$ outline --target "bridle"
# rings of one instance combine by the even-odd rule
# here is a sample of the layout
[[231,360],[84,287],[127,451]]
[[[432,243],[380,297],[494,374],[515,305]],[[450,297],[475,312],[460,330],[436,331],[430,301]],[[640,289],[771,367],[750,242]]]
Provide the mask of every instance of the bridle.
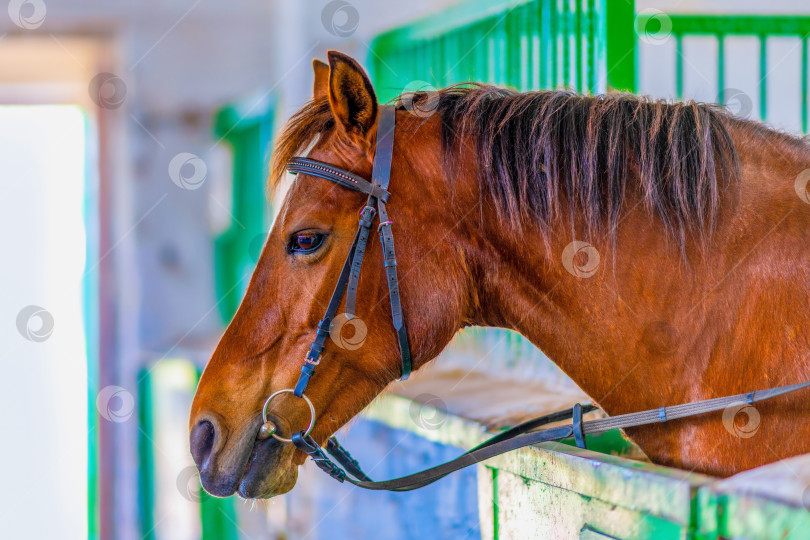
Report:
[[[585,448],[585,435],[684,418],[738,406],[744,406],[809,387],[808,382],[763,390],[583,422],[583,415],[597,408],[591,405],[581,405],[527,421],[498,434],[452,461],[405,477],[384,481],[373,481],[364,473],[356,460],[332,437],[328,440],[325,451],[310,435],[316,420],[315,408],[304,392],[316,368],[341,301],[345,295],[345,313],[349,320],[355,317],[357,289],[362,262],[375,215],[379,218],[378,231],[383,251],[383,261],[388,285],[392,317],[401,355],[401,379],[407,379],[411,371],[411,355],[401,305],[392,227],[386,208],[390,195],[388,189],[392,164],[396,108],[391,105],[379,106],[379,116],[371,182],[339,167],[308,158],[293,158],[287,165],[288,171],[294,174],[302,173],[328,180],[342,186],[368,195],[367,201],[360,213],[359,225],[324,315],[317,327],[316,335],[304,360],[299,378],[294,388],[280,390],[267,397],[262,412],[263,423],[259,432],[260,440],[272,436],[283,442],[290,442],[310,456],[317,465],[335,479],[373,490],[408,491],[428,485],[453,472],[503,453],[542,442],[572,438],[578,447]],[[273,399],[284,393],[291,393],[305,401],[310,409],[311,420],[306,430],[295,433],[288,439],[278,436],[275,425],[268,419],[268,407]],[[536,431],[540,426],[570,419],[572,424]]]
[[401,359],[401,381],[410,377],[412,367],[411,354],[402,310],[392,227],[393,222],[389,218],[386,207],[390,194],[387,189],[389,185],[393,152],[396,110],[394,106],[384,105],[379,107],[379,115],[371,182],[346,170],[311,158],[297,157],[288,161],[287,170],[293,174],[306,174],[328,180],[346,188],[368,195],[366,203],[360,212],[359,225],[323,317],[317,325],[316,335],[304,360],[298,380],[294,388],[277,391],[266,400],[262,411],[263,423],[260,438],[271,436],[283,442],[295,442],[277,435],[274,424],[268,420],[267,412],[270,402],[279,395],[289,393],[305,400],[310,409],[311,421],[304,435],[308,438],[315,423],[315,408],[305,393],[308,383],[319,363],[327,339],[331,334],[333,322],[345,294],[345,315],[348,321],[355,317],[358,282],[365,252],[375,215],[379,218],[377,229],[382,247],[393,325],[396,333]]
[[343,169],[309,158],[295,157],[287,164],[287,170],[294,174],[302,173],[332,181],[342,186],[368,195],[367,201],[360,213],[359,226],[323,318],[318,324],[317,335],[311,346],[301,370],[301,374],[295,388],[295,395],[301,397],[317,365],[332,323],[344,294],[346,295],[345,312],[349,319],[354,317],[359,276],[367,243],[375,214],[379,216],[378,232],[383,252],[383,261],[388,285],[391,311],[401,356],[401,379],[407,379],[411,371],[411,355],[402,311],[392,228],[393,223],[388,216],[386,205],[390,195],[388,191],[393,153],[395,122],[395,107],[390,105],[380,106],[371,182]]

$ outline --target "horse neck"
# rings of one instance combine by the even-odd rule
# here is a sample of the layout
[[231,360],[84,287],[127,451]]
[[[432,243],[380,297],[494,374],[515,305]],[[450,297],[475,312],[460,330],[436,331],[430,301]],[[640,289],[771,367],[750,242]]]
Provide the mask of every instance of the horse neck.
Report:
[[[543,351],[598,403],[613,415],[660,403],[660,389],[651,388],[647,396],[638,391],[650,376],[673,383],[672,391],[685,397],[690,392],[677,354],[694,346],[684,336],[690,301],[684,296],[683,265],[676,247],[643,216],[630,216],[616,239],[616,248],[608,241],[598,242],[583,236],[574,239],[569,228],[563,227],[548,235],[548,246],[544,245],[541,231],[529,223],[520,234],[504,234],[502,227],[494,227],[487,237],[496,239],[482,264],[489,269],[486,281],[479,282],[477,294],[482,300],[481,324],[509,328],[522,334]],[[569,246],[573,240],[588,241],[598,253],[600,261],[595,274],[588,276],[589,267],[579,271],[571,263]],[[632,389],[635,399],[631,404],[625,400],[628,389]],[[674,388],[682,378],[683,388]],[[583,262],[574,257],[574,265]]]
[[[580,387],[611,415],[709,397],[768,386],[767,374],[780,361],[778,351],[769,351],[764,359],[756,334],[767,330],[748,314],[756,307],[760,312],[777,309],[794,315],[788,296],[806,294],[807,271],[804,263],[797,265],[791,280],[769,282],[752,270],[765,258],[781,256],[767,251],[802,240],[783,236],[792,227],[807,227],[807,213],[793,192],[792,180],[807,164],[796,163],[795,152],[786,152],[781,162],[771,157],[772,172],[757,168],[742,178],[738,187],[723,194],[720,225],[704,248],[688,242],[685,256],[657,218],[630,196],[614,241],[573,233],[570,224],[560,224],[545,231],[548,245],[544,246],[543,231],[536,223],[524,222],[522,232],[504,224],[492,204],[483,204],[482,232],[490,249],[483,252],[476,246],[478,275],[487,277],[477,282],[480,311],[470,318],[481,324],[508,328],[523,334],[562,368]],[[565,249],[574,240],[590,242],[600,255],[600,265],[591,277],[577,277],[568,270],[563,260]],[[767,162],[763,142],[750,141],[750,134],[733,134],[747,150],[741,153],[745,172],[750,163]],[[741,375],[740,358],[756,358],[758,372]],[[767,215],[757,208],[763,204],[771,204]],[[777,285],[784,294],[781,298],[773,298]],[[760,244],[765,236],[773,242]],[[791,204],[800,210],[790,213]],[[775,209],[786,210],[776,217]]]

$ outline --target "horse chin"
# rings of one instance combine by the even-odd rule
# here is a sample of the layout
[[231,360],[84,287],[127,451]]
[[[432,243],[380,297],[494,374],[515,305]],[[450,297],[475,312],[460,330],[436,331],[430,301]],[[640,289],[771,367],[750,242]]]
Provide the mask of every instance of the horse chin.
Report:
[[237,490],[240,496],[247,499],[266,499],[289,492],[296,484],[298,473],[298,467],[293,460],[295,449],[291,444],[282,443],[273,438],[270,438],[256,443],[246,466],[245,472],[240,482]]

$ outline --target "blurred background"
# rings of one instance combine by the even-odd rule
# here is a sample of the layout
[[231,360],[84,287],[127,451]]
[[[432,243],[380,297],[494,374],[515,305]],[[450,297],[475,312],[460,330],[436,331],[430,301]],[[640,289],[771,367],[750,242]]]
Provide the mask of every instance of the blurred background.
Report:
[[[334,48],[354,56],[368,68],[382,102],[408,90],[428,90],[469,79],[521,89],[570,88],[593,94],[616,90],[726,104],[736,113],[796,133],[807,132],[809,4],[796,0],[408,0],[117,0],[7,0],[0,16],[0,217],[4,262],[0,267],[2,293],[0,408],[6,431],[0,451],[4,472],[0,503],[0,538],[185,539],[481,537],[477,472],[471,469],[416,494],[365,494],[322,478],[307,464],[293,493],[262,503],[212,498],[202,493],[187,450],[188,409],[199,374],[239,303],[278,204],[265,195],[266,167],[274,136],[292,112],[311,96],[311,60]],[[441,426],[443,414],[459,414],[493,427],[585,399],[581,392],[533,346],[515,334],[496,329],[464,332],[424,377],[393,391],[430,407],[410,409],[410,421],[432,430]],[[347,434],[347,443],[379,478],[402,474],[458,454],[458,450],[373,419],[357,421]]]

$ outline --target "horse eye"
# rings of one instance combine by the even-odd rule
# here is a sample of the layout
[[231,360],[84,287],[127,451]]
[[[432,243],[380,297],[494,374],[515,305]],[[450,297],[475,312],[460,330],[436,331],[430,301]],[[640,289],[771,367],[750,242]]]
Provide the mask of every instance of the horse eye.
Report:
[[322,245],[325,235],[318,233],[300,233],[292,235],[288,249],[289,252],[295,254],[306,254],[314,252]]

